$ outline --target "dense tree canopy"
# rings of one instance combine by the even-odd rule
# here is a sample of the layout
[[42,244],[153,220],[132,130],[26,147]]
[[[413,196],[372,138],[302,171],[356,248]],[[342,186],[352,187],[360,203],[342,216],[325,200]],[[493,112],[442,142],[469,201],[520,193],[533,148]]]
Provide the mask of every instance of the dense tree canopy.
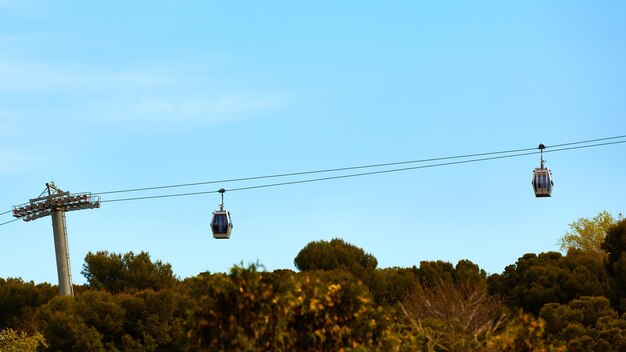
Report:
[[602,245],[602,247],[608,254],[606,263],[606,267],[609,273],[614,277],[616,285],[615,286],[617,299],[620,311],[625,312],[626,310],[626,218],[618,222],[607,230],[607,234],[605,240]]
[[566,343],[569,352],[614,352],[626,350],[626,318],[618,318],[618,313],[610,307],[609,300],[604,297],[581,297],[566,304],[550,303],[541,308],[540,317],[546,321],[546,331],[553,337]]
[[170,264],[165,264],[160,261],[152,262],[148,253],[142,252],[138,254],[131,252],[122,255],[101,251],[94,254],[90,252],[86,255],[85,262],[82,273],[86,278],[90,287],[96,289],[103,289],[113,293],[122,292],[129,289],[143,290],[146,289],[158,290],[164,288],[172,287],[177,281],[173,274]]
[[399,348],[402,344],[402,338],[395,338],[391,321],[381,308],[376,307],[366,287],[341,271],[332,271],[300,274],[282,273],[280,282],[272,280],[271,275],[257,272],[255,267],[245,268],[234,267],[230,274],[202,275],[191,281],[192,293],[196,304],[189,323],[189,330],[194,343],[202,349],[214,351],[293,351],[297,350],[318,351],[341,350],[347,348],[361,350],[386,350]]
[[434,287],[442,283],[455,285],[481,286],[486,284],[486,272],[478,267],[479,266],[468,260],[460,260],[455,267],[452,263],[441,261],[421,261],[418,269],[416,269],[416,274],[421,284],[426,287]]
[[183,351],[188,350],[183,324],[186,317],[186,312],[190,307],[190,299],[181,292],[173,289],[163,289],[159,291],[148,290],[114,294],[104,291],[91,290],[78,295],[74,299],[58,296],[38,310],[38,321],[51,351],[166,351],[170,350]]
[[389,268],[378,269],[371,275],[366,283],[376,302],[386,306],[395,306],[418,282],[416,267],[408,268],[403,268],[395,267]]
[[604,257],[584,248],[570,248],[566,255],[556,252],[524,255],[502,273],[489,276],[470,260],[459,260],[456,265],[443,261],[421,261],[418,266],[377,269],[377,258],[361,249],[340,239],[311,242],[298,253],[294,261],[299,270],[258,271],[259,266],[235,267],[228,273],[205,273],[180,281],[175,277],[169,264],[151,260],[148,252],[117,254],[106,252],[88,253],[83,271],[88,285],[75,287],[76,298],[60,297],[55,286],[12,279],[0,279],[0,350],[85,351],[331,351],[563,351],[563,345],[574,351],[626,351],[626,319],[618,314],[626,305],[626,221],[620,221],[609,228],[601,248],[608,254]]
[[327,270],[342,269],[352,273],[356,277],[362,279],[366,278],[377,266],[377,260],[373,255],[366,253],[363,249],[347,243],[341,239],[335,238],[329,242],[325,241],[319,241],[311,242],[304,247],[298,254],[294,260],[294,263],[297,269],[304,272],[315,270]]
[[616,264],[626,252],[626,219],[623,219],[607,230],[607,234],[605,240],[602,245],[602,248],[608,253],[607,264],[607,268],[613,268],[614,264]]
[[550,252],[537,254],[527,254],[519,258],[516,264],[507,266],[502,274],[494,274],[489,279],[490,292],[501,296],[512,305],[520,307],[526,311],[538,314],[542,306],[548,303],[566,303],[573,299],[583,296],[601,296],[612,297],[612,281],[605,269],[603,262],[597,257],[574,251],[565,256],[558,252]]
[[34,282],[25,282],[21,279],[13,278],[4,279],[0,278],[0,329],[9,328],[24,330],[30,332],[34,331],[34,313],[37,308],[44,304],[57,295],[58,288],[46,283],[35,285]]

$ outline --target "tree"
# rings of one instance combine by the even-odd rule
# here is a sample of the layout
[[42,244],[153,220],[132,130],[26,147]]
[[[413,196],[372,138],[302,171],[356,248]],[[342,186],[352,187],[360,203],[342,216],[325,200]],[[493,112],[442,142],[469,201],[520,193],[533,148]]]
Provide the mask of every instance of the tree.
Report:
[[368,277],[376,268],[378,263],[375,257],[362,249],[346,242],[341,239],[336,238],[328,242],[323,240],[311,242],[304,247],[298,254],[294,260],[295,267],[300,271],[327,270],[342,269],[351,273],[358,278],[365,281]]
[[[271,282],[275,280],[266,281],[263,274],[257,272],[255,265],[248,268],[235,267],[231,269],[230,275],[205,273],[185,281],[195,302],[187,324],[187,328],[193,344],[201,350],[225,351],[286,350],[292,343],[286,330],[286,317],[289,313],[289,306],[285,301],[286,297],[275,295],[276,286]],[[289,287],[293,285],[292,275],[285,273],[281,277],[280,284]]]
[[[146,290],[131,294],[120,294],[115,297],[116,304],[120,306],[125,312],[124,321],[124,335],[119,343],[129,345],[128,350],[141,351],[186,351],[189,347],[189,342],[184,325],[187,318],[188,311],[192,308],[192,300],[188,293],[178,289],[162,289],[158,291]],[[141,347],[141,348],[126,344],[128,340]]]
[[74,299],[58,296],[37,309],[37,325],[42,329],[50,351],[188,351],[189,345],[183,325],[186,319],[187,312],[191,307],[191,298],[173,275],[170,265],[160,261],[152,262],[148,254],[143,252],[137,255],[131,252],[124,255],[99,252],[87,254],[83,272],[88,279],[89,287],[77,291]]
[[426,336],[431,345],[441,350],[462,351],[477,351],[485,348],[486,341],[501,325],[500,317],[506,308],[498,297],[488,295],[486,273],[475,264],[468,260],[460,260],[454,267],[450,262],[438,261],[422,261],[415,275],[420,279],[413,284],[412,288],[403,298],[399,305],[403,316],[418,333]]
[[619,221],[613,226],[608,229],[605,240],[602,245],[607,254],[606,267],[609,273],[613,276],[615,280],[618,300],[622,301],[618,303],[621,312],[626,311],[626,219],[624,219]]
[[522,312],[518,312],[517,316],[509,316],[503,323],[504,327],[494,335],[489,337],[486,342],[484,351],[519,352],[563,352],[567,349],[559,343],[554,344],[549,342],[544,329],[545,322],[543,320],[534,318],[531,314],[527,314]]
[[400,304],[403,313],[407,320],[417,327],[417,331],[428,337],[432,344],[453,351],[476,351],[486,344],[486,340],[500,325],[499,317],[505,309],[500,300],[488,294],[486,284],[476,284],[469,282],[455,284],[440,278],[435,285],[425,287],[418,283],[413,288],[404,298]]
[[424,261],[420,262],[420,267],[416,270],[416,274],[421,284],[426,287],[433,287],[438,285],[442,282],[449,284],[456,285],[463,284],[473,286],[486,284],[486,272],[469,260],[459,260],[454,267],[451,262],[440,261]]
[[616,223],[607,230],[607,233],[603,243],[602,243],[601,247],[607,254],[607,267],[610,268],[615,264],[626,251],[626,218]]
[[439,260],[437,261],[422,261],[416,273],[420,283],[425,287],[433,287],[442,282],[450,283],[454,282],[454,266],[449,262]]
[[74,299],[58,296],[38,310],[38,320],[49,346],[48,351],[188,351],[188,342],[183,325],[187,312],[191,307],[189,297],[174,289],[162,289],[158,291],[148,290],[125,293],[113,294],[104,290],[91,290],[78,295]]
[[559,242],[561,250],[566,252],[573,249],[585,251],[606,259],[606,252],[601,248],[603,243],[608,229],[615,224],[615,220],[611,214],[606,211],[601,211],[598,215],[591,219],[583,217],[569,224],[569,230],[560,238]]
[[[105,348],[102,341],[103,335],[98,332],[96,328],[87,324],[81,316],[80,310],[89,307],[79,300],[75,300],[69,297],[63,296],[57,296],[37,311],[39,324],[46,339],[48,346],[47,351],[61,351],[74,352],[85,351],[104,352]],[[111,321],[112,316],[118,316],[118,310],[113,310],[100,319]],[[105,292],[95,293],[100,296],[107,295]]]
[[515,264],[507,266],[502,274],[491,275],[488,280],[490,293],[497,294],[506,299],[509,305],[522,308],[524,311],[538,314],[542,306],[548,303],[566,303],[573,299],[583,296],[601,296],[612,297],[613,280],[608,274],[602,261],[594,256],[576,251],[570,251],[566,257],[558,252],[548,252],[537,255],[532,253],[521,256]]
[[0,279],[0,329],[7,328],[19,329],[31,333],[36,329],[34,326],[34,311],[58,294],[58,289],[49,284],[41,284],[35,285],[33,281],[25,282],[19,278],[9,278],[7,279]]
[[255,265],[248,268],[234,267],[229,274],[203,274],[188,281],[196,306],[191,313],[188,324],[189,333],[196,348],[200,350],[223,351],[286,351],[377,350],[398,350],[407,339],[397,334],[390,318],[382,308],[375,306],[368,289],[350,274],[340,270],[293,273],[285,272],[273,273],[257,272]]
[[547,304],[541,309],[540,316],[546,323],[546,332],[555,339],[562,341],[567,345],[568,351],[577,352],[614,352],[626,350],[626,319],[618,317],[618,313],[610,307],[609,300],[604,297],[582,297],[565,304],[559,304],[555,303]]
[[94,254],[90,252],[86,255],[82,273],[86,278],[90,287],[97,289],[103,289],[113,293],[119,293],[130,289],[139,290],[150,289],[157,290],[174,286],[177,281],[173,274],[172,269],[170,264],[165,264],[160,261],[152,262],[148,253],[142,252],[136,255],[132,251],[123,255],[111,253],[104,251],[100,251]]
[[45,340],[43,336],[39,332],[35,332],[31,337],[24,332],[17,332],[10,328],[0,331],[0,352],[36,352],[41,347],[46,347]]
[[377,269],[373,274],[368,281],[368,286],[377,304],[386,306],[386,308],[390,308],[402,299],[413,287],[418,281],[415,267],[409,268],[404,268],[394,267],[390,268]]

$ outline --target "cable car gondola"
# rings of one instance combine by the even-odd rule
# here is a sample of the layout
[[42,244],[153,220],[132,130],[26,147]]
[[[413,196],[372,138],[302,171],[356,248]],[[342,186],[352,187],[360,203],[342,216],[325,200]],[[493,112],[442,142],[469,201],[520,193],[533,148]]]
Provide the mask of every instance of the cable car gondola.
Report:
[[552,174],[550,169],[544,166],[543,153],[544,145],[540,143],[539,148],[541,152],[541,164],[540,168],[534,168],[532,183],[536,198],[537,197],[551,197],[551,194],[553,186]]
[[233,226],[231,219],[230,212],[224,208],[223,196],[225,191],[226,190],[222,188],[217,192],[221,193],[222,198],[222,202],[220,205],[220,209],[213,212],[212,219],[210,224],[214,239],[229,239]]

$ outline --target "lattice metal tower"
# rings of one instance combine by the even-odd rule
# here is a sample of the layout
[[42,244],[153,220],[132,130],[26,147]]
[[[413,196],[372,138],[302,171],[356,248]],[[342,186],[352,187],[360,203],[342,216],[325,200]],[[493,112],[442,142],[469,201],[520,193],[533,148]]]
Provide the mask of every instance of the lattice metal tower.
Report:
[[[89,193],[81,193],[73,194],[61,190],[52,183],[46,183],[46,190],[38,198],[30,199],[28,203],[13,207],[13,216],[17,218],[21,218],[25,221],[30,221],[51,215],[55,247],[58,277],[60,294],[73,297],[73,289],[71,277],[70,260],[66,223],[65,212],[75,210],[100,208],[100,200],[98,196],[94,196]],[[47,191],[48,196],[41,196]]]

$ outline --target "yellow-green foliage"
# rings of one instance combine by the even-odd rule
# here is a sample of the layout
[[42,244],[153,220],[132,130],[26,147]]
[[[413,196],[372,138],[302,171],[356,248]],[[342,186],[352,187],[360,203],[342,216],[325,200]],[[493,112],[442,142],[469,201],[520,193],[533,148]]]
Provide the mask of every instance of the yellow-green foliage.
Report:
[[520,312],[517,316],[506,323],[502,331],[489,338],[486,342],[484,351],[515,352],[563,352],[567,350],[564,346],[555,346],[546,342],[545,329],[544,331],[545,323],[542,319],[536,319],[532,316],[528,314]]
[[189,336],[198,348],[214,351],[292,351],[296,350],[319,351],[350,351],[399,350],[402,345],[410,345],[410,337],[399,335],[391,319],[382,308],[376,306],[368,290],[350,274],[342,271],[313,272],[298,274],[289,272],[276,274],[257,272],[255,267],[246,268],[234,267],[229,275],[220,274],[200,276],[191,282],[191,290],[197,305],[189,320]]
[[0,352],[35,352],[41,346],[46,346],[44,337],[38,332],[37,332],[30,336],[23,332],[18,332],[8,328],[0,331]]
[[436,295],[425,295],[425,291],[415,292],[440,307],[450,305],[457,312],[424,318],[412,314],[401,306],[407,319],[398,319],[397,310],[390,307],[383,308],[375,304],[368,289],[346,271],[322,271],[302,273],[284,272],[259,272],[253,266],[248,268],[234,267],[229,274],[204,274],[186,282],[196,304],[188,320],[188,335],[194,348],[203,351],[546,351],[564,351],[547,343],[542,321],[523,313],[509,317],[502,306],[488,297],[484,283],[474,288],[441,287],[455,292],[445,294],[438,290]]
[[582,217],[575,221],[569,224],[570,231],[566,232],[559,241],[560,249],[565,251],[574,250],[578,250],[590,253],[598,256],[602,258],[606,258],[606,253],[601,247],[606,235],[608,229],[615,225],[615,220],[610,213],[606,211],[602,211],[595,217],[591,219]]
[[[621,351],[626,345],[626,319],[618,317],[618,310],[626,307],[626,240],[626,221],[622,220],[609,229],[602,247],[608,254],[606,261],[586,251],[571,249],[565,256],[557,252],[525,255],[503,272],[489,277],[474,263],[462,259],[456,266],[444,261],[421,262],[419,267],[377,269],[376,257],[339,239],[310,243],[297,256],[296,263],[301,272],[282,270],[271,272],[257,271],[256,266],[232,268],[229,274],[203,274],[181,281],[174,276],[170,264],[151,261],[147,253],[118,255],[102,252],[87,255],[84,273],[89,285],[77,288],[75,298],[57,296],[56,289],[50,285],[37,285],[17,279],[0,279],[0,332],[0,351],[134,351],[420,351],[486,352],[491,351],[564,351],[563,343],[572,351]],[[533,317],[541,310],[542,320]],[[605,297],[580,298],[589,295]]]

